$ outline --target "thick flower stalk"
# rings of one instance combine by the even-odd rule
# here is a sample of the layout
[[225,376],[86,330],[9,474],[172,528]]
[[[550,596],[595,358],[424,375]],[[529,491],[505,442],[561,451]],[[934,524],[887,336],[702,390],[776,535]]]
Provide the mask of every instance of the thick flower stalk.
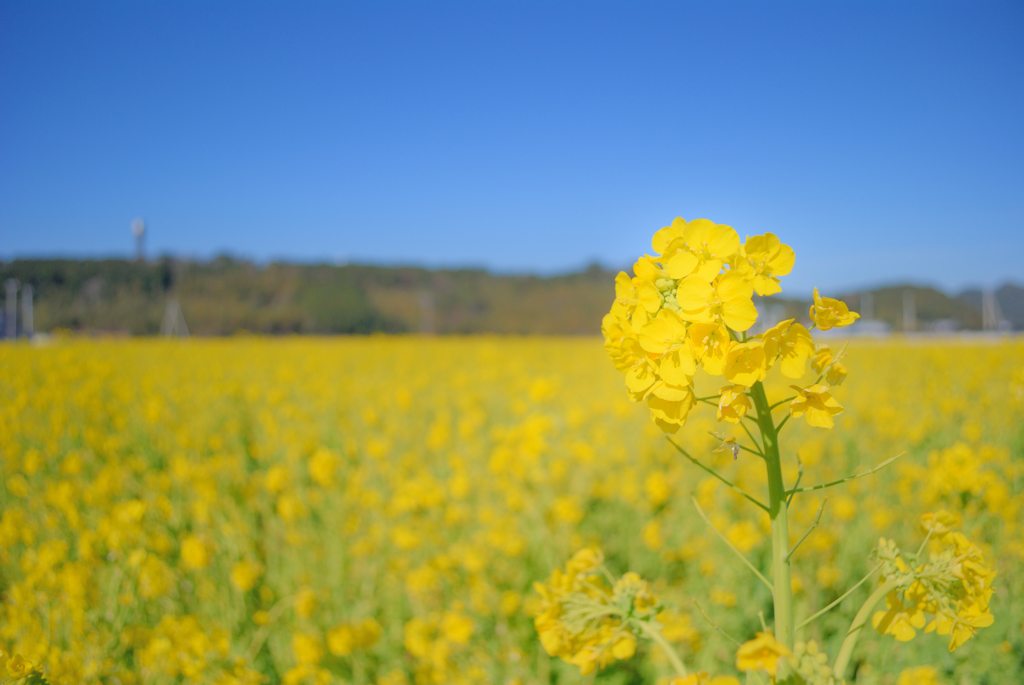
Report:
[[[634,277],[621,272],[616,279],[616,299],[602,323],[606,349],[617,367],[625,373],[626,388],[631,400],[646,402],[655,423],[667,433],[677,433],[700,401],[717,406],[717,420],[741,425],[748,420],[757,426],[761,439],[749,448],[765,461],[769,493],[767,509],[771,518],[776,636],[788,650],[794,643],[789,563],[788,496],[783,480],[777,433],[786,419],[776,424],[762,382],[774,368],[787,378],[801,379],[810,360],[821,376],[808,387],[794,386],[794,396],[786,400],[791,418],[805,418],[810,425],[829,429],[842,407],[829,392],[831,385],[841,383],[847,372],[826,346],[815,347],[808,328],[790,318],[755,336],[746,335],[758,318],[752,294],[770,295],[782,291],[778,281],[794,267],[794,252],[771,233],[740,240],[733,228],[701,219],[689,222],[679,218],[656,233],[651,243],[656,255],[641,257],[634,266]],[[815,292],[809,318],[822,330],[849,325],[859,317],[840,302]],[[696,397],[693,380],[698,370],[725,380],[717,399]]]

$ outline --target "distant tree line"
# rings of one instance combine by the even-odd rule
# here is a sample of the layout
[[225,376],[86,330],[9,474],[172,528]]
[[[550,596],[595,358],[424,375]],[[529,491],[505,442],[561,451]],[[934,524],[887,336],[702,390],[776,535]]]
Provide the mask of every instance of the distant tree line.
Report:
[[[36,330],[157,335],[169,300],[177,300],[192,335],[227,335],[243,331],[268,334],[350,334],[418,332],[444,334],[500,333],[505,334],[597,335],[614,294],[614,272],[596,265],[575,273],[548,277],[492,274],[482,269],[427,270],[422,268],[361,265],[304,264],[277,262],[261,265],[224,256],[206,262],[165,257],[153,261],[44,259],[19,259],[0,264],[0,281],[12,278],[34,287]],[[951,329],[978,329],[982,327],[981,292],[968,292],[954,298],[931,288],[899,286],[863,293],[843,296],[855,310],[870,303],[874,317],[901,331],[904,293],[912,289],[921,329],[940,324]],[[1024,289],[1008,284],[995,293],[1004,317],[1016,328],[1024,329]],[[757,303],[768,318],[806,317],[808,302],[775,298]]]

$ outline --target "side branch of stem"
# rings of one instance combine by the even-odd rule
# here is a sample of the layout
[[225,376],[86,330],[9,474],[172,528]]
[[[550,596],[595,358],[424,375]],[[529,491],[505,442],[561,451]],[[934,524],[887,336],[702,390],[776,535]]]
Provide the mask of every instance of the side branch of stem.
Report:
[[801,488],[797,488],[787,491],[787,495],[823,489],[842,484],[853,480],[871,475],[877,472],[904,456],[908,452],[904,451],[884,461],[865,472],[827,483]]
[[831,603],[808,618],[796,626],[797,631],[806,626],[838,605],[844,600],[872,576],[875,572],[879,570],[880,565],[872,570],[842,595]]
[[801,538],[797,541],[789,551],[786,557],[788,561],[800,545],[811,533],[819,524],[824,507],[828,500],[827,496],[822,502],[818,509],[811,525]]
[[[794,485],[794,490],[799,487],[799,483],[801,482],[804,472],[802,463],[798,454],[797,458],[798,468],[798,475],[796,481]],[[795,491],[788,491],[788,496],[786,501],[787,507],[791,504],[792,500],[795,495]]]
[[639,621],[638,624],[648,637],[660,647],[674,667],[679,675],[683,677],[687,676],[687,670],[680,656],[660,631],[655,628],[645,621]]
[[760,508],[767,512],[768,510],[767,506],[738,487],[728,480],[719,475],[716,471],[704,465],[690,455],[684,449],[669,438],[666,439],[685,457],[693,463],[722,482],[736,492]]
[[749,438],[758,450],[756,453],[763,458],[765,458],[764,451],[763,449],[751,432],[747,426],[743,421],[739,421],[741,426],[747,434]]
[[737,646],[741,646],[741,643],[723,630],[718,624],[714,622],[697,601],[694,597],[692,601],[700,613],[704,618],[712,627],[714,629]]
[[796,398],[796,396],[792,396],[779,401],[773,404],[768,408],[773,411],[780,406],[786,403],[791,401]]
[[[763,458],[763,455],[759,452],[743,445],[738,443],[732,443],[737,448]],[[711,431],[708,431],[708,434],[719,439],[722,439],[720,435],[715,433]]]
[[695,497],[691,497],[694,505],[698,513],[705,522],[720,538],[762,582],[773,594],[775,590],[771,582],[733,545],[728,540],[721,532],[717,530],[703,511]]

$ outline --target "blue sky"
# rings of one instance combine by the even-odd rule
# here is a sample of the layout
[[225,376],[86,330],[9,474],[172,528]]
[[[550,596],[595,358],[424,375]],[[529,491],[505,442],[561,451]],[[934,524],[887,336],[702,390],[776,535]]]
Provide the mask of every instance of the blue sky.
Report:
[[149,252],[208,257],[224,251],[251,258],[484,266],[500,270],[548,273],[576,268],[594,260],[619,267],[649,248],[650,235],[677,215],[731,224],[741,235],[773,231],[797,251],[796,269],[783,284],[787,292],[914,280],[952,289],[1024,279],[1024,9],[1020,2],[705,2],[213,2],[42,3],[0,0],[0,258],[46,255],[89,256],[131,254],[130,220],[139,215],[149,223]]

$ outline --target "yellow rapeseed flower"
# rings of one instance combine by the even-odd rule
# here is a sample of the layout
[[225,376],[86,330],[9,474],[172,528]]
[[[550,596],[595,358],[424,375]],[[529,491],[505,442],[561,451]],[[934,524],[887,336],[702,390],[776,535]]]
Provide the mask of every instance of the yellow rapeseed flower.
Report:
[[689,326],[688,333],[696,358],[704,371],[710,375],[722,375],[728,350],[731,343],[727,329],[724,325],[716,323],[694,323]]
[[809,313],[812,320],[820,330],[826,331],[836,327],[844,327],[850,325],[860,318],[859,314],[850,311],[845,303],[839,300],[821,297],[816,287],[813,292],[814,302],[811,307]]
[[657,316],[646,323],[640,331],[639,336],[640,345],[648,353],[659,358],[658,373],[667,383],[678,386],[688,386],[692,381],[692,377],[696,370],[696,364],[691,341],[687,333],[687,325],[674,311],[662,310]]
[[706,219],[697,219],[687,223],[683,218],[676,218],[671,225],[656,233],[653,244],[665,261],[665,270],[672,279],[681,279],[693,274],[707,281],[712,280],[739,249],[740,245],[739,237],[734,229],[725,225],[719,225]]
[[777,236],[771,233],[761,235],[748,237],[742,247],[741,254],[736,260],[738,269],[749,279],[758,295],[767,296],[781,292],[779,277],[789,275],[795,263],[795,254],[791,247],[782,243]]
[[765,354],[768,360],[768,366],[773,365],[778,359],[781,373],[790,378],[800,378],[804,374],[807,360],[814,352],[814,345],[811,337],[805,326],[790,319],[781,322],[758,337],[764,341]]
[[735,331],[747,331],[757,319],[757,311],[752,300],[753,287],[739,272],[728,271],[720,275],[710,282],[699,275],[688,276],[679,282],[675,296],[680,308],[680,315],[683,320],[695,323],[723,323]]
[[762,340],[752,340],[741,343],[734,342],[728,349],[722,375],[729,381],[735,384],[749,387],[755,383],[764,379],[767,373],[768,362],[765,353],[765,347]]
[[766,670],[773,679],[776,674],[779,659],[791,656],[791,650],[776,639],[770,631],[756,633],[756,637],[740,646],[736,654],[736,668],[741,671],[758,670]]
[[746,394],[746,386],[737,384],[723,387],[719,392],[720,397],[718,405],[717,417],[719,421],[723,420],[737,424],[745,417],[751,406],[750,401]]
[[821,383],[804,388],[791,386],[798,393],[797,397],[790,402],[789,406],[791,415],[796,418],[806,416],[807,423],[812,426],[831,429],[835,425],[832,417],[843,412],[843,407],[830,395],[828,386]]
[[18,679],[26,677],[35,671],[33,665],[29,662],[20,654],[17,653],[7,660],[6,664],[7,673],[14,678]]

